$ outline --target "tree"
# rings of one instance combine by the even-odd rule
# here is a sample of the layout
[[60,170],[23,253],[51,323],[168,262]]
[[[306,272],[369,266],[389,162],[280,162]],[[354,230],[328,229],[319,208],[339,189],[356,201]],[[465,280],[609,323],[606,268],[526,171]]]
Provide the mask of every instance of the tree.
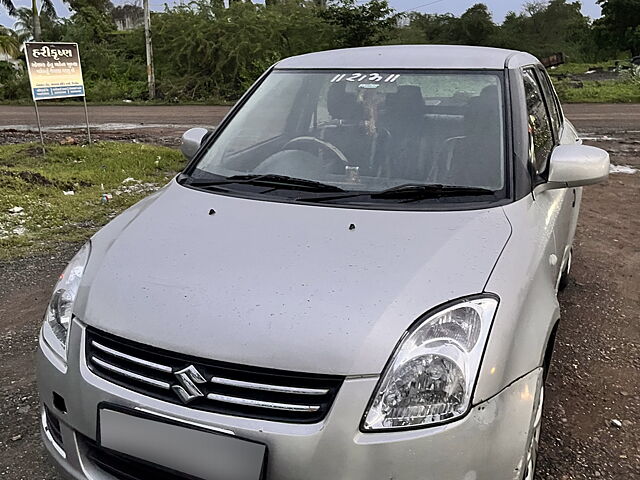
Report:
[[388,39],[392,31],[396,27],[397,21],[394,11],[389,5],[387,0],[370,0],[366,3],[358,5],[355,0],[335,0],[324,9],[319,12],[320,17],[336,28],[337,47],[357,47],[378,44]]
[[11,16],[13,16],[15,12],[15,7],[12,1],[13,0],[0,0],[0,6],[4,7]]
[[397,29],[396,36],[392,43],[405,44],[454,44],[461,43],[458,37],[459,33],[459,29],[458,25],[459,19],[450,14],[424,14],[416,12],[410,12],[408,16],[409,25]]
[[7,28],[0,25],[0,53],[3,53],[15,58],[19,55],[20,51],[20,41],[16,33],[10,29]]
[[109,0],[64,0],[69,6],[72,11],[78,12],[86,8],[91,8],[107,15],[114,7],[113,3]]
[[629,50],[633,56],[640,55],[640,0],[596,0],[602,9],[602,17],[595,22],[597,33],[601,41],[607,42],[612,48],[620,50]]
[[495,38],[495,44],[502,47],[528,51],[540,57],[544,57],[554,53],[561,52],[566,54],[573,60],[591,60],[594,55],[594,49],[589,18],[582,15],[580,2],[568,2],[564,0],[552,0],[547,3],[538,2],[525,4],[522,14],[511,12],[507,15]]
[[157,41],[156,63],[160,92],[171,98],[175,96],[193,99],[219,98],[236,99],[269,66],[285,57],[326,49],[333,47],[333,28],[320,18],[317,7],[312,1],[280,0],[267,6],[248,2],[232,2],[227,10],[216,0],[196,0],[190,3],[174,5],[164,14],[155,19],[154,37]]
[[488,8],[485,4],[479,3],[474,5],[462,14],[457,24],[459,30],[458,35],[460,43],[468,45],[490,45],[492,36],[496,33],[497,28],[492,19],[492,16]]
[[39,10],[36,0],[32,0],[32,4],[31,8],[18,8],[15,12],[13,16],[17,18],[14,28],[23,40],[27,40],[42,41],[43,24],[48,29],[52,28],[57,18],[57,15],[52,0],[42,0],[41,8]]
[[30,8],[23,7],[18,9],[14,12],[13,16],[17,19],[13,26],[14,31],[23,39],[28,40],[33,38],[33,27],[32,12]]

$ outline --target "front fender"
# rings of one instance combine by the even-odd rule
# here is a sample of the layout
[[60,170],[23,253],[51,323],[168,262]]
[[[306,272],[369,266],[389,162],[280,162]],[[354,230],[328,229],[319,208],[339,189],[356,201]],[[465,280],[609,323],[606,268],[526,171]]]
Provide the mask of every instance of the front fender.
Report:
[[555,288],[558,266],[551,261],[552,255],[556,255],[556,245],[553,233],[557,218],[549,214],[553,206],[528,196],[503,208],[504,212],[512,226],[512,235],[499,258],[484,290],[497,294],[501,299],[488,341],[474,396],[474,405],[493,396],[522,376],[543,365],[547,343],[560,316],[560,311]]

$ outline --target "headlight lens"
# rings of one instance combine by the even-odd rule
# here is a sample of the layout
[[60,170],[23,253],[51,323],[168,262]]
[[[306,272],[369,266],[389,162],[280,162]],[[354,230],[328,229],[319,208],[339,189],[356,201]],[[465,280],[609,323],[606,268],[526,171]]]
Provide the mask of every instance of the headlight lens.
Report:
[[377,391],[373,395],[363,421],[363,430],[384,430],[423,426],[451,420],[464,415],[468,409],[488,334],[498,303],[492,296],[462,301],[427,317],[408,332],[398,346],[383,375]]
[[62,273],[55,287],[50,301],[45,314],[45,319],[43,329],[43,334],[49,345],[57,351],[61,356],[65,356],[67,344],[69,328],[71,322],[73,307],[79,287],[90,252],[90,244],[86,243],[73,258]]

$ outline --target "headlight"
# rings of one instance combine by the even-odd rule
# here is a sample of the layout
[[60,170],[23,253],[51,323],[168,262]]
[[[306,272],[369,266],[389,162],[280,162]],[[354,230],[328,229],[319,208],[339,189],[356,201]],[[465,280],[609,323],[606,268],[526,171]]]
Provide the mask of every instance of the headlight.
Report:
[[48,344],[63,357],[65,357],[68,337],[69,327],[71,322],[73,307],[79,287],[90,252],[90,243],[86,243],[78,252],[69,263],[60,277],[55,287],[49,304],[46,311],[43,328],[43,335]]
[[362,427],[364,431],[397,429],[423,426],[448,421],[464,415],[468,409],[488,334],[498,303],[494,297],[483,297],[461,301],[430,315],[417,323],[401,340],[382,375],[381,380],[365,414]]

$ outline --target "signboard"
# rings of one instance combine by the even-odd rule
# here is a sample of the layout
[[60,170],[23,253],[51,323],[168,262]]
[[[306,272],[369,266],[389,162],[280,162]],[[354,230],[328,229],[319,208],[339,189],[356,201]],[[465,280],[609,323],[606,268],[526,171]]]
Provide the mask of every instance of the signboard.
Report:
[[40,100],[71,97],[83,97],[85,92],[77,43],[43,42],[28,42],[24,44],[32,93],[34,101]]

